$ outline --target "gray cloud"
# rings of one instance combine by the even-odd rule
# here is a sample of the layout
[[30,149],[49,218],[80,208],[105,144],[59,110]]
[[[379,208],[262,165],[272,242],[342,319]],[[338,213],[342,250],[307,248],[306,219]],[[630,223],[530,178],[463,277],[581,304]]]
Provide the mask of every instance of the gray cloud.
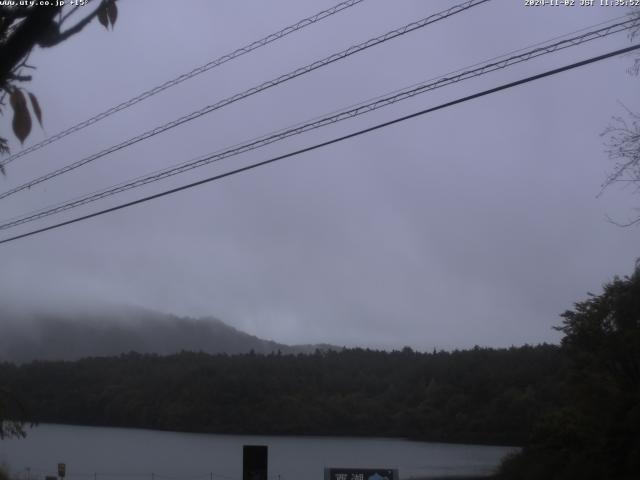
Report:
[[[638,199],[615,190],[596,200],[608,164],[599,135],[612,115],[621,113],[617,100],[638,107],[637,79],[625,74],[630,58],[615,59],[446,110],[334,146],[147,204],[2,247],[0,282],[4,301],[19,300],[42,303],[92,299],[137,305],[182,315],[213,315],[253,334],[289,343],[323,342],[426,349],[557,341],[558,314],[615,275],[628,273],[638,252],[639,229],[620,229],[604,221],[606,213],[625,216]],[[621,10],[602,8],[524,8],[520,2],[496,1],[254,97],[1,202],[3,219],[185,160],[382,93],[619,15]],[[142,1],[122,3],[116,30],[108,33],[97,24],[60,47],[32,54],[32,63],[38,66],[32,86],[45,110],[45,130],[49,135],[182,72],[332,4],[324,1],[232,2],[191,1],[186,5]],[[10,165],[3,190],[188,112],[409,21],[425,16],[455,2],[389,2],[367,0],[363,5],[191,81]],[[103,207],[289,150],[539,71],[629,44],[619,35],[413,99],[407,103],[233,159],[100,203]],[[27,142],[35,142],[46,134],[36,131]],[[4,116],[2,127],[7,131],[10,119]],[[96,204],[73,214],[95,210]]]

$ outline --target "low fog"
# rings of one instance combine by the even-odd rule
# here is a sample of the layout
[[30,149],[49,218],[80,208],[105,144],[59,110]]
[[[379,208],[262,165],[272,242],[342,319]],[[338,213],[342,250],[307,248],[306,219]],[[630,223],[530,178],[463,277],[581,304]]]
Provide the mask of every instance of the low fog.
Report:
[[340,348],[327,345],[308,345],[290,346],[259,338],[237,330],[214,318],[183,318],[140,308],[93,303],[89,304],[60,307],[44,306],[37,308],[24,306],[0,309],[2,335],[0,339],[0,360],[19,363],[37,360],[74,360],[87,357],[118,355],[132,352],[165,355],[186,351],[233,354],[310,353],[317,349]]
[[[613,116],[638,106],[638,78],[626,73],[634,59],[622,56],[484,98],[221,181],[0,247],[0,311],[18,310],[17,318],[2,318],[2,342],[15,353],[23,349],[100,354],[111,350],[110,344],[167,352],[166,338],[183,338],[193,349],[210,347],[195,341],[201,332],[223,328],[214,321],[185,323],[176,317],[216,318],[241,331],[282,344],[327,344],[394,349],[408,345],[417,350],[558,343],[559,314],[615,276],[630,273],[640,252],[640,229],[613,226],[606,216],[625,221],[638,201],[631,191],[610,190],[596,198],[611,166],[601,135]],[[262,93],[7,199],[0,207],[4,219],[129,179],[453,70],[622,15],[622,11],[605,8],[524,8],[521,2],[497,0]],[[155,1],[120,2],[118,24],[108,32],[97,22],[57,48],[34,51],[29,62],[36,66],[29,89],[37,94],[44,111],[44,130],[34,130],[24,147],[223,54],[332,5],[333,1],[223,2],[193,0],[179,7],[154,10],[153,22],[146,14]],[[3,191],[170,120],[374,36],[451,6],[453,1],[369,1],[196,78],[9,165],[0,182]],[[302,136],[57,217],[64,220],[296,149],[510,81],[630,45],[624,34],[590,43],[423,95],[385,110]],[[159,314],[120,315],[114,324],[93,310],[106,303],[123,309],[144,308]],[[46,314],[40,324],[20,309],[25,306]],[[10,131],[10,117],[0,118],[2,131]],[[56,312],[72,310],[73,325]],[[12,152],[23,148],[12,138]]]

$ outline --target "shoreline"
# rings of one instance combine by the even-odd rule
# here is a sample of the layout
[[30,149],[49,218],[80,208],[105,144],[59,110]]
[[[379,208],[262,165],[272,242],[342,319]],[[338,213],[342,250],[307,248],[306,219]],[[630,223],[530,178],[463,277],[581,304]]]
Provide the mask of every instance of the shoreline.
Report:
[[[494,447],[500,448],[521,449],[523,446],[484,442],[459,441],[409,437],[374,435],[354,435],[334,433],[330,434],[288,433],[240,433],[205,431],[158,429],[144,427],[121,425],[66,423],[51,421],[33,422],[27,421],[25,425],[25,432],[43,426],[52,426],[94,428],[123,429],[162,433],[174,433],[200,435],[233,436],[266,437],[278,437],[282,438],[293,437],[315,438],[322,439],[330,438],[353,439],[381,439],[422,443],[449,445]],[[485,476],[483,477],[435,477],[428,478],[419,477],[413,478],[410,480],[442,480],[447,478],[457,480],[474,480],[478,478],[490,478]]]

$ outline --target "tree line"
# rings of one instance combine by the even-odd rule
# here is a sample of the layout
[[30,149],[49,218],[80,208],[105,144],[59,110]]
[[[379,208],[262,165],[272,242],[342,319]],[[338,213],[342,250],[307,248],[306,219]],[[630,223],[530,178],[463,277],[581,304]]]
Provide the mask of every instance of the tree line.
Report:
[[255,354],[233,355],[186,352],[168,356],[131,353],[114,357],[88,358],[73,362],[35,362],[18,366],[10,363],[0,364],[0,379],[12,392],[19,392],[27,420],[88,425],[134,427],[199,432],[250,434],[338,435],[392,436],[439,441],[505,444],[522,444],[539,412],[557,402],[563,394],[566,359],[558,346],[541,345],[506,349],[475,348],[467,351],[419,353],[408,348],[393,352],[353,349],[338,351],[317,351],[312,355]]

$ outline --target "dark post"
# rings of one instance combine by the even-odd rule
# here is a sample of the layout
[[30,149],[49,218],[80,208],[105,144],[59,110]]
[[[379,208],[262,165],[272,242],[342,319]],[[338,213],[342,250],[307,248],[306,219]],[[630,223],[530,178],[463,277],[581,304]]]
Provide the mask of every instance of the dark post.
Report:
[[58,477],[63,480],[66,474],[66,464],[64,463],[58,463]]
[[243,448],[243,480],[268,480],[268,447],[261,445],[245,445]]

